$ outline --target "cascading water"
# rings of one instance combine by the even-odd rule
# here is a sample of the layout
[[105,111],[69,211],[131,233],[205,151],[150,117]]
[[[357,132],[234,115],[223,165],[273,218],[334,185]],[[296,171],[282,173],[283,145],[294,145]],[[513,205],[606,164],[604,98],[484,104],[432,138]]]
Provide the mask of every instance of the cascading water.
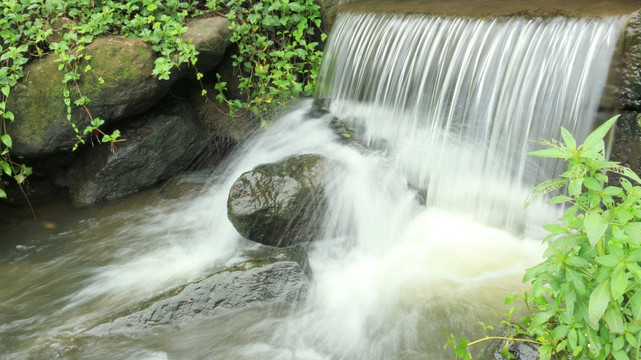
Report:
[[[475,321],[496,322],[504,310],[502,297],[518,290],[524,268],[540,261],[540,239],[528,239],[543,222],[554,221],[555,212],[545,206],[523,210],[524,197],[535,182],[553,175],[555,165],[525,157],[529,138],[556,138],[562,124],[580,137],[585,136],[595,115],[622,19],[464,19],[417,16],[343,14],[338,18],[329,41],[317,96],[326,99],[331,115],[313,116],[311,99],[302,101],[249,143],[205,191],[178,199],[152,197],[141,205],[130,202],[126,210],[119,203],[74,213],[77,218],[57,218],[58,231],[4,232],[13,239],[0,239],[0,358],[141,359],[443,359],[441,329],[463,335],[478,334]],[[158,293],[244,259],[255,246],[239,237],[226,218],[226,196],[231,183],[243,172],[258,165],[302,153],[320,153],[340,163],[327,186],[329,212],[322,232],[308,250],[315,281],[305,303],[293,308],[255,308],[208,320],[196,320],[180,326],[98,338],[77,335]],[[369,149],[343,145],[328,124],[332,115],[345,122]]]
[[[426,190],[428,205],[470,212],[483,221],[499,222],[510,229],[517,223],[533,223],[525,218],[522,210],[525,191],[553,174],[555,163],[525,156],[532,148],[529,139],[558,139],[562,125],[581,138],[586,136],[595,117],[608,73],[608,65],[618,38],[621,22],[596,19],[481,19],[361,14],[347,14],[337,19],[319,79],[319,96],[329,100],[332,112],[356,127],[364,129],[364,138],[370,145],[383,141],[398,157],[413,186]],[[541,209],[534,209],[530,214],[535,216]]]

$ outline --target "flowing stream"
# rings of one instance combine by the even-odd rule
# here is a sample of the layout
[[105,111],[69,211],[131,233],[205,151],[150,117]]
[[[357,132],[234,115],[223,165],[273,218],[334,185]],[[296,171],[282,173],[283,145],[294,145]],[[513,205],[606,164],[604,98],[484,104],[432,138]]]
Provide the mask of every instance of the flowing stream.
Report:
[[[469,337],[481,334],[476,322],[497,323],[507,309],[502,303],[505,295],[521,291],[523,270],[541,260],[541,225],[555,221],[557,210],[537,202],[524,209],[523,202],[534,184],[559,172],[559,164],[525,156],[535,146],[527,139],[558,138],[562,125],[582,139],[592,127],[607,78],[609,65],[624,18],[577,19],[479,19],[346,13],[338,16],[326,50],[317,97],[324,100],[329,112],[318,115],[314,99],[302,99],[229,158],[227,165],[201,175],[206,185],[188,188],[177,198],[160,189],[146,191],[131,198],[85,209],[71,209],[64,205],[40,208],[40,217],[48,221],[41,226],[18,217],[3,228],[0,240],[0,359],[451,359],[442,348],[446,340],[440,329]],[[226,218],[226,199],[231,184],[242,173],[258,165],[305,153],[322,154],[339,163],[327,188],[330,215],[308,252],[314,279],[306,302],[290,306],[250,308],[213,319],[193,320],[184,325],[103,337],[81,336],[85,331],[117,317],[122,311],[175,286],[196,279],[244,260],[259,246],[241,238]],[[333,116],[344,122],[361,146],[348,146],[329,124]]]

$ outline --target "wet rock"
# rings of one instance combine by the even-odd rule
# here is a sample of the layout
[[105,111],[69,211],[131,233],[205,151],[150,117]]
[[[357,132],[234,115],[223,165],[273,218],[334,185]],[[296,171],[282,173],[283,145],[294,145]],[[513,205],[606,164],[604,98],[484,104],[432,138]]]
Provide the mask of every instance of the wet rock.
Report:
[[347,4],[352,2],[352,0],[318,0],[317,3],[319,4],[321,13],[321,18],[323,26],[323,30],[327,33],[329,33],[332,26],[335,18],[339,11],[341,5]]
[[102,200],[108,200],[120,198],[166,179],[189,166],[192,161],[206,149],[208,140],[196,119],[193,111],[186,101],[175,100],[130,123],[120,131],[126,141],[117,143],[115,152],[106,144],[94,147],[85,147],[79,157],[74,163],[68,174],[69,187],[74,205],[83,206]]
[[641,111],[641,10],[630,16],[623,34],[623,56],[621,68],[621,82],[619,106],[619,110]]
[[[539,360],[538,348],[540,345],[532,343],[520,341],[513,341],[509,347],[509,352],[515,356],[514,360]],[[493,340],[489,346],[484,351],[480,358],[484,360],[505,360],[507,359],[500,354],[501,349],[505,346],[507,340]]]
[[277,246],[288,246],[292,244],[313,240],[317,235],[325,209],[324,185],[329,167],[328,160],[317,154],[309,154],[290,157],[279,162],[262,165],[242,174],[231,187],[227,203],[228,217],[239,233],[246,238],[266,245]]
[[170,291],[141,305],[135,312],[90,330],[87,335],[102,336],[117,333],[137,332],[154,326],[167,325],[179,325],[187,320],[213,318],[235,311],[255,306],[283,305],[292,304],[305,298],[309,289],[311,272],[308,265],[306,251],[300,246],[281,249],[273,249],[267,255],[243,262],[205,278]]
[[[170,82],[156,79],[152,74],[154,63],[153,51],[150,46],[139,39],[131,39],[115,36],[98,37],[92,44],[87,46],[87,54],[91,56],[90,62],[92,70],[82,75],[78,83],[82,94],[92,101],[87,105],[93,117],[104,119],[107,126],[114,121],[145,111],[153,105],[169,90]],[[7,124],[7,131],[12,135],[13,143],[12,154],[27,157],[33,157],[53,153],[58,150],[69,150],[77,142],[76,135],[67,119],[67,111],[63,99],[63,71],[58,71],[58,64],[56,55],[50,55],[27,66],[24,72],[25,76],[13,90],[7,102],[7,109],[13,112],[16,121]],[[89,122],[88,116],[78,107],[72,105],[72,120],[81,132]],[[75,101],[79,96],[75,91],[71,91],[71,102]]]

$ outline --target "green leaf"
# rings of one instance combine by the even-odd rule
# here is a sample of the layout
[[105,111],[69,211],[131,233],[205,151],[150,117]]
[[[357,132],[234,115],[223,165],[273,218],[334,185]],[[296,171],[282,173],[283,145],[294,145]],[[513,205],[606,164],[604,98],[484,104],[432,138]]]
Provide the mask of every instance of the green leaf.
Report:
[[0,166],[5,173],[6,174],[9,176],[13,175],[12,174],[12,171],[10,166],[8,162],[4,161],[0,161]]
[[570,157],[572,155],[568,151],[560,148],[550,148],[546,149],[538,150],[531,152],[529,152],[528,155],[542,157],[561,158],[566,159]]
[[637,249],[631,252],[629,259],[631,261],[637,262],[641,262],[641,248],[637,248]]
[[641,292],[637,291],[634,296],[631,297],[627,304],[627,306],[631,311],[631,316],[634,321],[641,321]]
[[10,120],[12,123],[15,119],[14,115],[11,111],[6,111],[3,115],[2,114],[3,118]]
[[614,306],[609,306],[604,315],[604,318],[608,326],[610,331],[617,334],[622,334],[624,330],[623,317],[618,309]]
[[12,140],[9,134],[5,134],[1,136],[0,135],[0,140],[1,140],[3,144],[9,148],[13,147],[12,146]]
[[586,330],[588,339],[590,343],[588,348],[591,354],[597,354],[601,352],[602,346],[600,339],[596,331],[591,328],[587,328]]
[[0,198],[6,198],[6,193],[1,187],[0,190]]
[[610,284],[609,280],[599,284],[592,292],[590,296],[588,308],[590,326],[595,329],[598,329],[598,323],[607,308],[610,301]]
[[593,212],[586,213],[584,220],[584,225],[587,236],[591,245],[594,246],[599,240],[603,235],[607,229],[608,225],[607,220],[596,211],[591,211]]
[[612,356],[613,356],[615,360],[630,360],[630,359],[625,351],[621,350],[617,350],[612,352]]
[[564,195],[562,195],[554,197],[547,201],[548,204],[556,204],[563,203],[567,202],[572,201],[572,198]]
[[544,345],[539,347],[539,359],[542,360],[550,360],[552,355],[553,350],[551,346],[549,345]]
[[630,274],[625,271],[625,264],[620,263],[615,269],[610,278],[611,280],[611,291],[612,299],[616,300],[624,294],[628,286]]
[[595,130],[587,137],[582,146],[584,149],[589,150],[599,146],[599,142],[603,142],[603,140],[610,129],[615,123],[618,119],[619,115],[613,117],[604,123]]
[[575,271],[570,268],[566,268],[566,280],[570,281],[572,284],[577,293],[581,295],[585,294],[586,290],[585,288],[585,284],[579,273]]
[[573,151],[576,147],[576,141],[569,131],[563,127],[561,127],[561,132],[563,140],[568,148]]
[[600,191],[603,190],[603,184],[599,181],[591,177],[586,177],[585,179],[584,177],[583,185],[590,190],[596,191]]
[[468,350],[468,343],[466,339],[464,338],[459,338],[459,344],[455,347],[454,352],[456,357],[467,360],[471,360],[472,359],[471,355]]
[[577,333],[576,329],[572,328],[573,329],[570,329],[567,336],[569,348],[573,350],[574,349],[577,347],[577,342],[578,338],[577,337]]
[[557,339],[557,340],[565,338],[566,336],[569,332],[569,327],[566,325],[557,325],[559,326],[555,327],[551,334],[552,339]]
[[601,265],[608,267],[613,267],[621,263],[621,259],[618,257],[614,255],[608,254],[609,255],[600,256],[594,259],[596,260],[594,261]]

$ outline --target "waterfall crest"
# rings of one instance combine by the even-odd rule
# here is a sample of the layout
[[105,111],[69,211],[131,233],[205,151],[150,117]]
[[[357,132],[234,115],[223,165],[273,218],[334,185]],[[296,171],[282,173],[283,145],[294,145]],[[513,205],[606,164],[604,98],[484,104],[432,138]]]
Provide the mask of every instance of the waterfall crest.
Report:
[[505,18],[483,19],[375,14],[344,13],[339,15],[329,39],[320,75],[317,96],[327,100],[331,112],[353,127],[367,144],[393,152],[408,175],[411,185],[425,191],[428,205],[469,210],[478,218],[510,227],[530,220],[512,218],[515,211],[522,212],[524,197],[533,185],[558,173],[560,164],[526,156],[535,147],[527,140],[559,138],[561,125],[581,139],[588,135],[595,118],[606,82],[611,58],[625,18],[555,18],[547,19]]

